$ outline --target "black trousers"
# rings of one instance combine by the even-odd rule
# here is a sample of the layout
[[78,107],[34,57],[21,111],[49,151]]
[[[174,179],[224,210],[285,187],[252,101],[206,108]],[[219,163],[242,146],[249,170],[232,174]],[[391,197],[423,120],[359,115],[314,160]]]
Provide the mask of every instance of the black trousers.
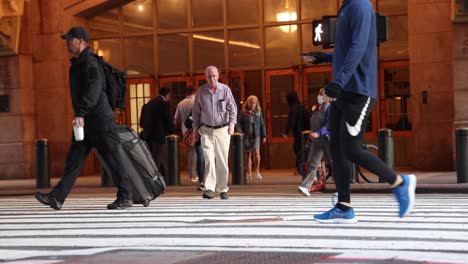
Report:
[[328,129],[330,133],[330,146],[333,174],[338,194],[338,202],[343,202],[350,203],[350,185],[351,163],[352,162],[368,170],[390,184],[394,183],[396,179],[396,174],[381,160],[376,156],[361,147],[366,129],[369,114],[375,100],[366,96],[350,93],[345,93],[341,98],[331,103],[331,107],[329,117]]
[[301,140],[301,136],[297,136],[299,137],[294,137],[293,146],[293,150],[296,158],[295,162],[297,173],[298,171],[301,175],[305,175],[303,173],[302,162],[306,160],[308,158],[302,154],[304,153],[301,153],[302,147]]
[[199,183],[204,183],[205,166],[203,150],[201,147],[201,145],[200,141],[197,141],[195,144],[195,149],[197,156],[196,166],[197,174],[199,178]]
[[167,145],[164,143],[159,142],[155,141],[152,141],[150,145],[153,158],[161,174],[167,179],[168,165],[168,160]]
[[60,202],[64,202],[71,190],[76,180],[89,153],[94,146],[110,169],[112,178],[118,189],[117,194],[117,198],[132,199],[132,191],[127,170],[122,163],[118,148],[120,144],[120,139],[115,130],[111,130],[103,131],[96,131],[92,133],[86,133],[84,141],[76,141],[72,135],[72,142],[67,155],[65,165],[63,176],[57,185],[52,190],[50,194]]

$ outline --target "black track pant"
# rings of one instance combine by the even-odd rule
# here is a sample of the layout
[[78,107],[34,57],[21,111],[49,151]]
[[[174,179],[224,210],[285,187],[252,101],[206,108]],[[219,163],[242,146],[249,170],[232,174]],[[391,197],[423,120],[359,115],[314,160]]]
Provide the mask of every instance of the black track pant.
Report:
[[60,202],[64,202],[71,190],[91,149],[95,147],[102,158],[111,170],[112,178],[118,189],[117,197],[125,199],[132,199],[131,183],[129,181],[127,169],[123,166],[118,149],[120,143],[120,139],[115,130],[110,130],[106,131],[100,131],[85,134],[85,139],[82,141],[75,141],[74,137],[72,137],[72,142],[65,163],[64,175],[59,182],[50,193],[54,197]]
[[392,185],[396,179],[396,174],[382,161],[376,156],[361,147],[366,129],[369,114],[371,110],[375,100],[366,96],[350,93],[344,93],[342,97],[336,101],[332,102],[330,112],[328,127],[330,134],[330,143],[331,157],[333,161],[332,167],[335,183],[337,189],[339,202],[343,202],[350,203],[350,184],[351,162],[368,170]]

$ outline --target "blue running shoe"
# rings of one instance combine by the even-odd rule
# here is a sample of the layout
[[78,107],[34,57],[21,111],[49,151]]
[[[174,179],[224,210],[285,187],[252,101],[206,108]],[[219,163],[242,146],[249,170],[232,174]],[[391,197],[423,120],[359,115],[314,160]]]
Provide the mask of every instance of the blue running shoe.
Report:
[[392,190],[399,204],[399,217],[403,218],[408,214],[409,214],[412,209],[414,205],[416,184],[417,180],[415,175],[411,174],[412,175],[401,175],[402,179],[403,179],[403,183],[397,187]]
[[319,222],[322,223],[337,223],[352,224],[357,222],[353,208],[348,209],[350,210],[344,211],[340,210],[339,208],[335,206],[330,210],[321,214],[318,214],[314,215],[314,219]]

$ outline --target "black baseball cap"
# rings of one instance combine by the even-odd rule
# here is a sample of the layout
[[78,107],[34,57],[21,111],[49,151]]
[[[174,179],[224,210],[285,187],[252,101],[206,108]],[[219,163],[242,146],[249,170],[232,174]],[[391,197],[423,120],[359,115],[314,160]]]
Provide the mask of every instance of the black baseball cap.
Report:
[[62,34],[61,37],[63,39],[70,40],[68,39],[76,38],[80,38],[86,41],[87,42],[89,41],[88,32],[82,27],[71,27],[67,34]]

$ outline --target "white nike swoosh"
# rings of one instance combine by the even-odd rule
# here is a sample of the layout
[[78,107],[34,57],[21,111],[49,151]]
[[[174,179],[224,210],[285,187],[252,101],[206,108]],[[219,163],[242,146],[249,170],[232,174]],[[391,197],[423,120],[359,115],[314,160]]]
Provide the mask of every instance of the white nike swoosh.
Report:
[[368,97],[368,99],[362,110],[360,115],[355,125],[353,126],[349,125],[349,123],[345,121],[348,132],[351,136],[357,136],[360,132],[362,127],[362,123],[364,119],[366,113],[370,103],[370,97]]

